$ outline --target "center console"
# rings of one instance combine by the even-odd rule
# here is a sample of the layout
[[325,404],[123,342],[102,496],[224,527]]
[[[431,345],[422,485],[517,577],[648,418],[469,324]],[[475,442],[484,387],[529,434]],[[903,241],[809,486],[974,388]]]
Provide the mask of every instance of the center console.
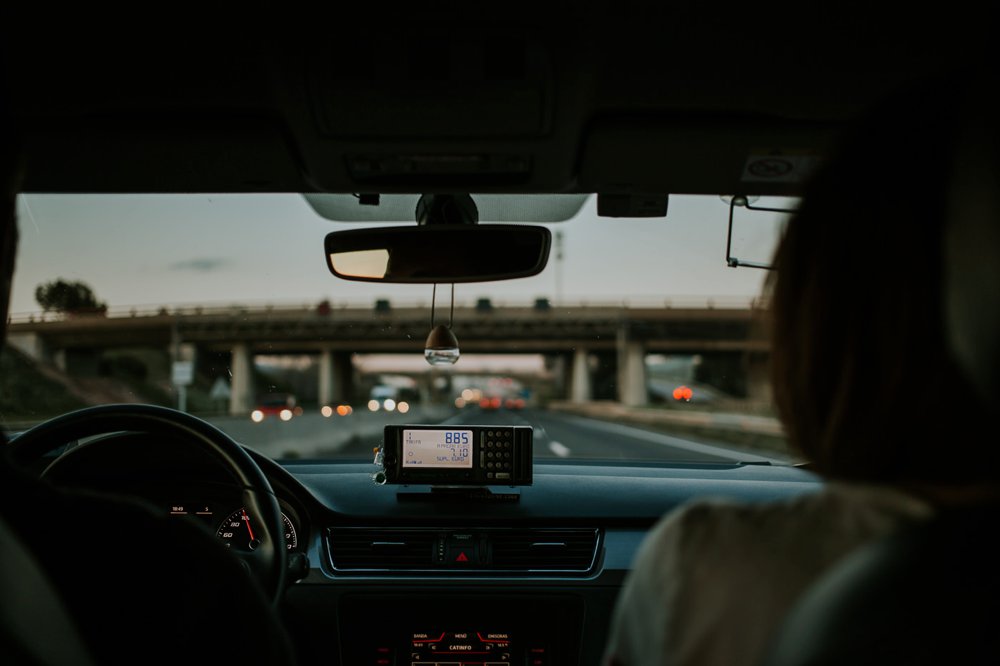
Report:
[[583,602],[574,595],[544,595],[490,596],[488,602],[476,594],[441,594],[425,597],[359,594],[346,595],[341,599],[339,618],[343,663],[361,666],[548,666],[577,663],[583,614]]

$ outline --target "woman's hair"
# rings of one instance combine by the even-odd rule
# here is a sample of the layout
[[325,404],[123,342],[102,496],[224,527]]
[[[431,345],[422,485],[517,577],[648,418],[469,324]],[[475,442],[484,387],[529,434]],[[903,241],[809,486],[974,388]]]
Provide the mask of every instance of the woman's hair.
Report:
[[775,270],[769,282],[771,305],[771,369],[774,398],[791,445],[803,453],[821,475],[843,479],[908,483],[1000,478],[1000,450],[988,439],[973,434],[983,421],[983,410],[949,354],[945,340],[942,303],[943,237],[953,145],[957,130],[956,93],[941,83],[900,92],[876,107],[849,131],[806,187],[800,207],[789,222],[775,256]]

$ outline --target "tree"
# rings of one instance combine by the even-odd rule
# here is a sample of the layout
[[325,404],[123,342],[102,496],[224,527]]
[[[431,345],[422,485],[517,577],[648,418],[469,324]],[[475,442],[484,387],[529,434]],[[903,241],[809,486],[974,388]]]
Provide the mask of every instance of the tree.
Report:
[[46,311],[53,310],[70,314],[81,313],[94,313],[103,314],[107,308],[106,303],[99,302],[91,288],[83,282],[70,282],[60,278],[51,282],[40,284],[35,291],[35,298],[39,305]]

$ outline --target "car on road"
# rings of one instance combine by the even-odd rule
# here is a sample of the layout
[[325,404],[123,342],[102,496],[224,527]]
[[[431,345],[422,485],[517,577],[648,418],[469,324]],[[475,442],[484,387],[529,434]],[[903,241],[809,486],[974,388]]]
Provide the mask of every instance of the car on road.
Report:
[[[0,411],[9,446],[28,474],[66,489],[124,495],[173,520],[195,523],[244,565],[286,630],[298,662],[347,666],[455,662],[484,652],[494,664],[599,666],[614,604],[643,537],[663,514],[699,497],[770,501],[816,491],[824,484],[785,443],[767,384],[765,269],[806,181],[845,126],[890,89],[987,56],[991,34],[914,11],[891,19],[801,6],[791,14],[755,3],[726,14],[692,3],[634,9],[617,3],[560,3],[554,16],[529,3],[411,5],[396,12],[365,6],[308,10],[295,4],[200,5],[196,16],[172,7],[130,31],[98,7],[55,21],[44,5],[19,2],[4,10],[4,124],[16,130],[25,172],[16,203],[20,233],[2,372]],[[108,306],[101,318],[73,318],[36,302],[35,286],[60,278],[80,279]],[[156,548],[138,550],[107,523],[87,546],[111,561],[149,562],[149,576],[188,561],[162,562]],[[135,602],[134,617],[161,602],[178,618],[196,618],[202,600],[219,598],[211,580],[183,594]],[[254,369],[266,358],[296,392],[255,403]],[[413,381],[419,401],[403,401],[367,371],[372,358]],[[517,377],[531,397],[457,397],[498,377]],[[74,614],[88,645],[99,654],[124,649],[93,628],[98,610]],[[190,387],[173,386],[168,369],[178,359],[196,359]],[[260,648],[267,633],[218,634],[221,643]],[[116,590],[145,583],[131,568],[100,583]],[[655,373],[696,358],[698,377]],[[221,409],[208,390],[220,377],[231,388]],[[271,419],[276,409],[283,428],[259,428],[247,422]],[[121,631],[122,646],[137,646],[138,632]],[[97,405],[97,391],[127,398]],[[322,406],[292,419],[299,404]],[[62,529],[56,516],[36,532]]]
[[399,387],[382,384],[379,385],[373,386],[369,394],[368,409],[373,412],[384,411],[389,412],[398,411],[405,414],[409,409],[409,403],[402,399]]
[[303,412],[302,407],[296,404],[296,399],[293,394],[285,393],[271,393],[260,397],[250,415],[252,422],[259,423],[269,418],[276,418],[282,421],[289,421],[295,416],[300,416]]

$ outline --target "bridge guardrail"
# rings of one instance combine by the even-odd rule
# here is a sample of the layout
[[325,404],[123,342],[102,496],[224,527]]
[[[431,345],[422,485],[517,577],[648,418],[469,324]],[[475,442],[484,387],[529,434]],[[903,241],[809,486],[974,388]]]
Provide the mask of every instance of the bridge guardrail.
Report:
[[[147,317],[226,316],[268,314],[314,314],[322,316],[338,311],[376,310],[376,303],[352,302],[333,303],[323,301],[316,303],[267,303],[199,304],[113,306],[100,313],[23,312],[10,314],[7,324],[32,323],[97,318],[109,319]],[[735,296],[713,297],[690,296],[667,298],[641,297],[615,300],[607,299],[549,302],[546,309],[570,308],[575,309],[665,309],[678,308],[735,309],[760,307],[761,299]],[[540,309],[537,300],[492,301],[493,308]],[[389,304],[390,309],[430,309],[430,301],[402,301]],[[459,301],[455,302],[457,309],[476,310],[476,301]]]

